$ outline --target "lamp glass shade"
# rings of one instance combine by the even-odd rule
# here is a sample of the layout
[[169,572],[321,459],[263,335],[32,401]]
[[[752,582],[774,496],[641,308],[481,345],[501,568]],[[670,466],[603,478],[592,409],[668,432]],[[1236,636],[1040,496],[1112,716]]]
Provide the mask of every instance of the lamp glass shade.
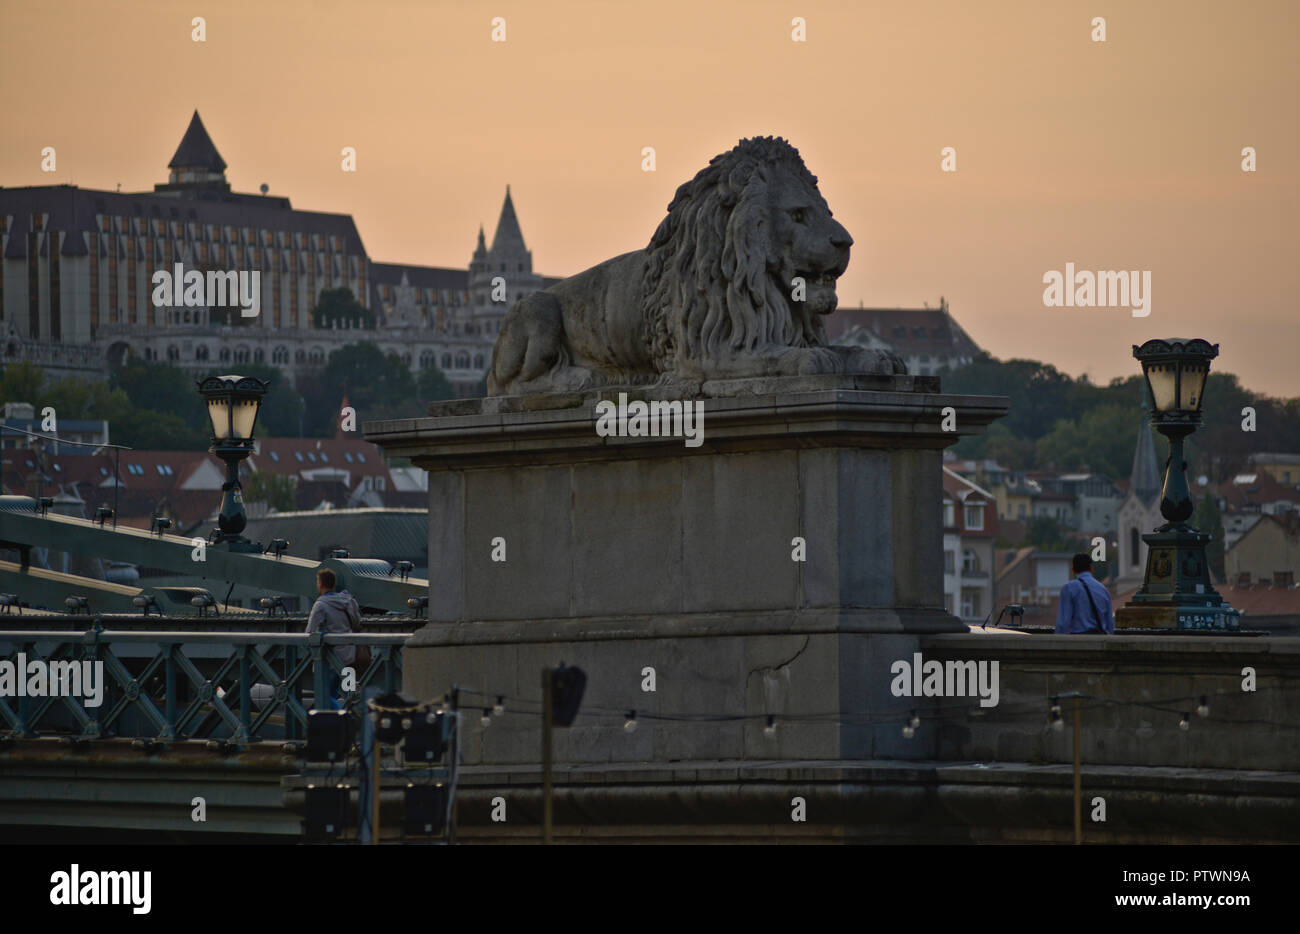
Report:
[[1161,413],[1171,412],[1178,407],[1177,390],[1177,373],[1178,365],[1171,361],[1166,362],[1151,362],[1145,365],[1147,379],[1151,392],[1153,404],[1156,412]]
[[235,398],[231,403],[233,408],[232,429],[232,435],[235,439],[244,440],[252,437],[255,422],[260,405],[260,398]]
[[208,398],[208,412],[213,428],[214,438],[221,439],[228,437],[231,431],[230,422],[230,400],[227,395]]
[[1182,367],[1179,408],[1195,413],[1201,409],[1203,390],[1208,373],[1208,364],[1200,362],[1183,362]]

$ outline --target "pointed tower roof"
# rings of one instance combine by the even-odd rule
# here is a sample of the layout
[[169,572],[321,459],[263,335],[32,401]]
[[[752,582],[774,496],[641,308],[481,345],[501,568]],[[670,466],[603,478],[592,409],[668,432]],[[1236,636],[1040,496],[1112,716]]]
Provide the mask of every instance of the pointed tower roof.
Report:
[[1129,489],[1143,501],[1148,503],[1161,492],[1162,485],[1158,468],[1149,414],[1144,402],[1141,421],[1130,479]]
[[507,189],[503,206],[494,237],[491,250],[494,254],[500,251],[507,251],[519,253],[527,252],[525,244],[512,201],[509,184]]
[[343,394],[340,407],[340,416],[336,423],[336,429],[334,435],[335,439],[348,437],[347,433],[343,430],[343,411],[347,409],[350,405],[347,393],[346,381],[343,385]]
[[486,256],[487,252],[484,229],[481,223],[478,235],[476,248],[474,254],[475,258]]
[[201,120],[196,109],[176,153],[167,167],[172,169],[189,168],[200,168],[223,173],[227,166],[214,145]]

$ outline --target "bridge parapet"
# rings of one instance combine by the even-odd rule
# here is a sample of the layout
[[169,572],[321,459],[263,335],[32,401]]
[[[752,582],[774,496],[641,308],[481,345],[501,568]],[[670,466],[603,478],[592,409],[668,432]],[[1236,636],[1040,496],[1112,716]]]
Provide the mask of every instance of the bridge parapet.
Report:
[[[389,692],[400,689],[404,633],[310,634],[297,632],[201,631],[170,629],[119,630],[96,625],[86,631],[40,628],[0,630],[0,720],[14,739],[54,734],[85,741],[118,736],[162,743],[196,739],[239,747],[260,740],[300,740],[305,734],[307,711],[317,699],[329,698],[335,677],[340,706],[356,704],[366,686],[374,684]],[[341,662],[336,649],[353,645],[370,647],[370,662],[352,669]]]

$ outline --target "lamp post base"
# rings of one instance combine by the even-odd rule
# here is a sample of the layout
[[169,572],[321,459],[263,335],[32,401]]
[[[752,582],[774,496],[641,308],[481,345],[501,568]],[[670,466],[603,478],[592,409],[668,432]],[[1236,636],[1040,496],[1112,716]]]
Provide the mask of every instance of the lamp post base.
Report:
[[1240,630],[1240,612],[1230,606],[1210,607],[1191,607],[1165,606],[1149,604],[1141,605],[1131,603],[1115,610],[1115,623],[1117,632],[1128,629],[1164,629],[1190,631],[1236,632]]
[[1239,628],[1239,612],[1225,603],[1213,585],[1205,549],[1210,540],[1209,536],[1180,523],[1143,536],[1143,540],[1148,546],[1148,557],[1144,582],[1129,604],[1116,612],[1117,627],[1170,628],[1193,630],[1235,630]]

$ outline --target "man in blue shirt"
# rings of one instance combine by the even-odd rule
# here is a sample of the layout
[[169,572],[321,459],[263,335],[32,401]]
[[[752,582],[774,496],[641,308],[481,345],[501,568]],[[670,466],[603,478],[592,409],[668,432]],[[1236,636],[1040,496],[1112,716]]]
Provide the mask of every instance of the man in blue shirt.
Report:
[[1114,634],[1114,619],[1110,595],[1106,588],[1091,575],[1092,563],[1089,554],[1075,554],[1071,560],[1075,578],[1064,585],[1060,594],[1055,632],[1059,634]]

